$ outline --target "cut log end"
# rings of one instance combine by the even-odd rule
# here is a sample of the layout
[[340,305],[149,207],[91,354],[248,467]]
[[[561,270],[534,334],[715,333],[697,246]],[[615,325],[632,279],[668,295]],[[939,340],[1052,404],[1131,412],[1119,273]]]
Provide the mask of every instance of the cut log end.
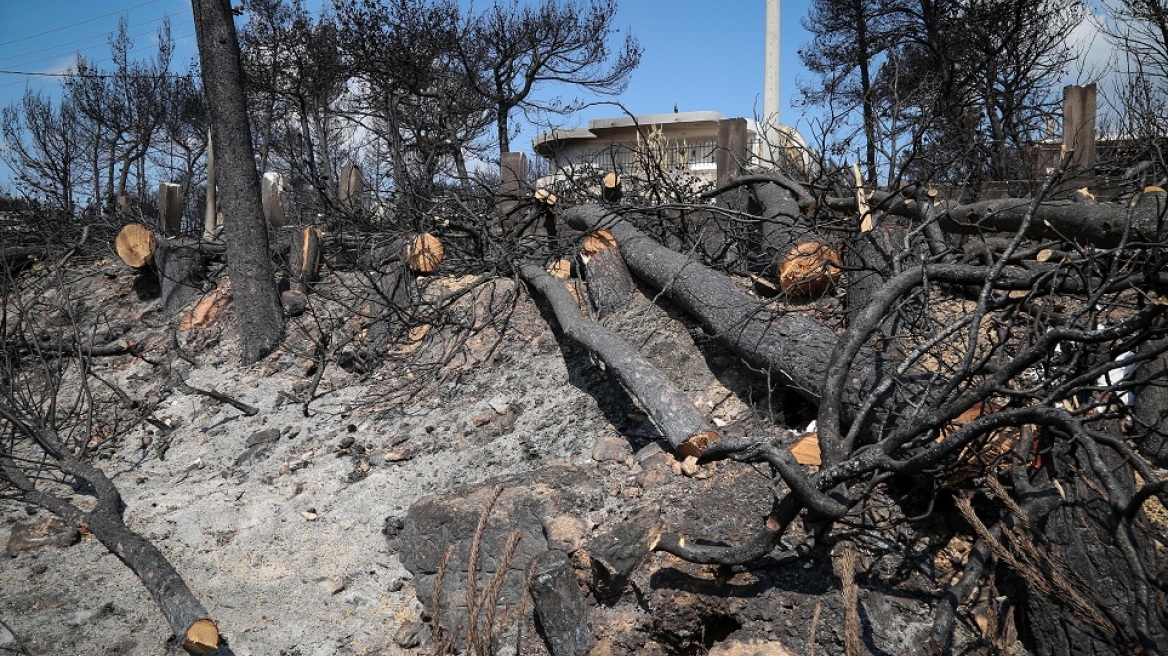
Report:
[[617,247],[617,243],[615,237],[609,232],[605,230],[600,230],[592,233],[586,238],[581,248],[581,253],[586,256],[590,257],[594,256],[601,251],[607,248]]
[[131,223],[123,227],[116,237],[115,245],[118,256],[127,266],[137,269],[145,266],[151,262],[157,246],[157,242],[153,231],[141,224]]
[[555,206],[558,200],[557,196],[548,190],[543,188],[534,191],[534,198],[536,202],[549,207]]
[[549,266],[548,271],[555,278],[563,280],[571,277],[572,273],[572,264],[570,260],[564,259],[558,259]]
[[710,444],[717,440],[720,436],[715,431],[707,431],[691,436],[676,448],[677,454],[684,458],[692,457],[696,458],[700,457]]
[[837,285],[842,275],[841,259],[835,250],[826,245],[816,242],[804,242],[793,247],[783,258],[779,264],[777,277],[781,291],[789,296],[811,296],[825,293]]
[[409,267],[413,272],[421,274],[430,274],[437,270],[444,257],[444,246],[440,240],[430,233],[423,233],[414,237],[410,243],[407,254]]
[[183,649],[190,654],[199,655],[209,654],[217,650],[220,645],[220,634],[217,626],[213,621],[204,618],[195,621],[188,629],[182,643]]
[[789,447],[792,454],[799,464],[811,466],[820,466],[822,463],[822,459],[818,436],[817,432],[810,432],[801,437],[797,442]]

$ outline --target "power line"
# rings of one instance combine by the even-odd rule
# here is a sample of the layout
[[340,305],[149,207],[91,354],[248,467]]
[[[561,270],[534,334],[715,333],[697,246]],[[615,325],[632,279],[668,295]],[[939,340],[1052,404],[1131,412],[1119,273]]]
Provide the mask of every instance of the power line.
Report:
[[[107,38],[111,36],[111,32],[105,32],[46,47],[22,53],[0,57],[0,62],[7,61],[41,53],[100,38]],[[134,28],[153,23],[157,23],[169,19],[169,14],[164,16],[146,21],[127,26],[127,29]],[[129,35],[130,37],[142,35],[147,33],[141,33],[136,35]]]
[[[63,72],[58,73],[14,70],[10,69],[0,70],[0,75],[13,75],[24,76],[25,78],[34,77],[60,78],[69,77],[98,78],[98,79],[116,77],[112,74],[88,73],[84,75],[78,75],[77,73]],[[0,89],[4,89],[16,85],[25,83],[28,80],[15,80],[17,81],[0,84]],[[175,77],[180,77],[185,76],[185,73],[168,73],[164,75]],[[193,37],[193,33],[177,37],[177,39],[183,39]],[[97,65],[103,62],[86,62]]]
[[[78,49],[70,53],[63,53],[34,60],[19,62],[13,66],[22,67],[47,61],[55,60],[67,54],[75,54],[99,48],[107,47],[107,44],[98,44],[96,45]],[[193,18],[191,19],[172,23],[172,26],[184,26],[189,24],[193,24]],[[146,31],[127,36],[132,39],[133,38],[148,35],[153,31]],[[178,37],[180,39],[189,37],[190,35]],[[0,59],[0,61],[5,61],[5,59]],[[139,47],[135,45],[134,49]]]
[[117,15],[135,9],[160,2],[162,0],[149,0],[143,3],[98,16],[93,17],[71,24],[48,30],[38,33],[0,43],[0,47],[6,46],[68,29],[86,24],[99,19]]

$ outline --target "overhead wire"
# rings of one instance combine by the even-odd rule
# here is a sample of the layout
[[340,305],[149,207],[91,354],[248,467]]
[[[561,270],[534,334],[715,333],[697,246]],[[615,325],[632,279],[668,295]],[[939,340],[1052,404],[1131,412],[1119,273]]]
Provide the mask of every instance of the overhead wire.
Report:
[[[99,34],[95,34],[85,37],[34,50],[12,55],[0,56],[0,62],[4,62],[45,52],[60,49],[69,46],[97,39],[107,39],[111,36],[108,31]],[[159,23],[170,18],[169,14],[130,25],[127,25],[127,29],[130,29],[153,23]]]
[[21,42],[42,36],[59,32],[74,27],[81,26],[96,20],[120,14],[135,9],[136,9],[163,1],[161,0],[150,0],[130,7],[124,8],[105,14],[88,18],[71,24],[62,26],[34,34],[3,42],[0,42],[0,47],[2,47]]

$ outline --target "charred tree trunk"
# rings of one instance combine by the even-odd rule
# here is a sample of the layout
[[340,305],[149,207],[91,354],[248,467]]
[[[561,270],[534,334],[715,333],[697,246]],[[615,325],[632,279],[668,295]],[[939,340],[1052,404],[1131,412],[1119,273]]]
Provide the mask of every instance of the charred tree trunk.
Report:
[[270,256],[267,228],[261,204],[260,182],[255,163],[244,89],[240,52],[230,0],[192,0],[203,79],[213,126],[212,133],[217,164],[224,174],[219,177],[226,223],[229,274],[240,324],[242,359],[245,364],[254,363],[274,350],[282,338],[283,316]]
[[[1027,568],[1027,564],[1015,568],[1010,587],[1023,609],[1021,639],[1039,656],[1118,656],[1122,654],[1166,654],[1168,649],[1168,618],[1163,611],[1162,591],[1154,589],[1158,567],[1155,542],[1144,532],[1133,531],[1130,524],[1116,521],[1115,500],[1107,498],[1097,481],[1090,480],[1089,471],[1104,466],[1117,475],[1130,475],[1131,470],[1111,450],[1099,451],[1093,457],[1064,443],[1052,455],[1056,475],[1063,481],[1057,488],[1049,483],[1030,491],[1030,502],[1024,504],[1030,525],[1044,537],[1040,543],[1020,548],[1027,528],[1013,515],[1005,519],[1006,533],[1021,537],[1004,540],[1009,549],[1020,553],[1014,562],[1027,563],[1025,552],[1036,548],[1043,557],[1044,571],[1018,572]],[[1124,495],[1130,494],[1134,485],[1130,478],[1121,484]],[[1036,580],[1051,581],[1044,585],[1036,584]]]
[[394,327],[402,324],[400,317],[411,305],[413,278],[409,265],[409,239],[399,239],[376,252],[374,277],[372,281],[373,289],[368,305],[371,323],[367,331],[361,358],[366,371],[372,370],[381,359],[392,337]]
[[756,185],[753,189],[755,198],[761,209],[758,227],[759,257],[768,267],[775,266],[801,240],[800,229],[798,225],[801,214],[796,200],[788,190],[774,184],[765,183]]
[[[847,277],[847,283],[844,307],[849,319],[871,302],[885,283],[907,266],[915,266],[922,263],[922,257],[910,256],[898,264],[897,259],[904,251],[909,232],[906,227],[887,222],[875,226],[871,231],[857,233],[848,243],[844,251],[844,267]],[[909,302],[886,314],[876,331],[876,338],[886,340],[903,334],[922,310],[918,303]]]
[[595,311],[597,318],[602,318],[620,308],[628,299],[633,292],[635,287],[616,242],[611,233],[602,230],[590,234],[581,249],[581,261],[592,309]]
[[603,361],[625,388],[637,399],[674,450],[682,456],[699,456],[708,444],[717,438],[717,434],[704,416],[682,392],[655,366],[649,362],[624,339],[595,322],[582,316],[576,303],[561,281],[554,278],[541,267],[529,264],[520,268],[520,275],[548,300],[565,335],[587,348]]

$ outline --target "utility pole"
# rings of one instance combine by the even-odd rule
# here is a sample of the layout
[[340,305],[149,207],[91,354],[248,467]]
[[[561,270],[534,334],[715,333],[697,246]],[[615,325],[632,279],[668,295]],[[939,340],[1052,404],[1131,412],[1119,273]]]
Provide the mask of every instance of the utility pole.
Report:
[[780,12],[780,0],[766,0],[765,42],[763,135],[772,152],[778,149],[779,143],[778,127],[780,123],[780,36],[781,29]]

